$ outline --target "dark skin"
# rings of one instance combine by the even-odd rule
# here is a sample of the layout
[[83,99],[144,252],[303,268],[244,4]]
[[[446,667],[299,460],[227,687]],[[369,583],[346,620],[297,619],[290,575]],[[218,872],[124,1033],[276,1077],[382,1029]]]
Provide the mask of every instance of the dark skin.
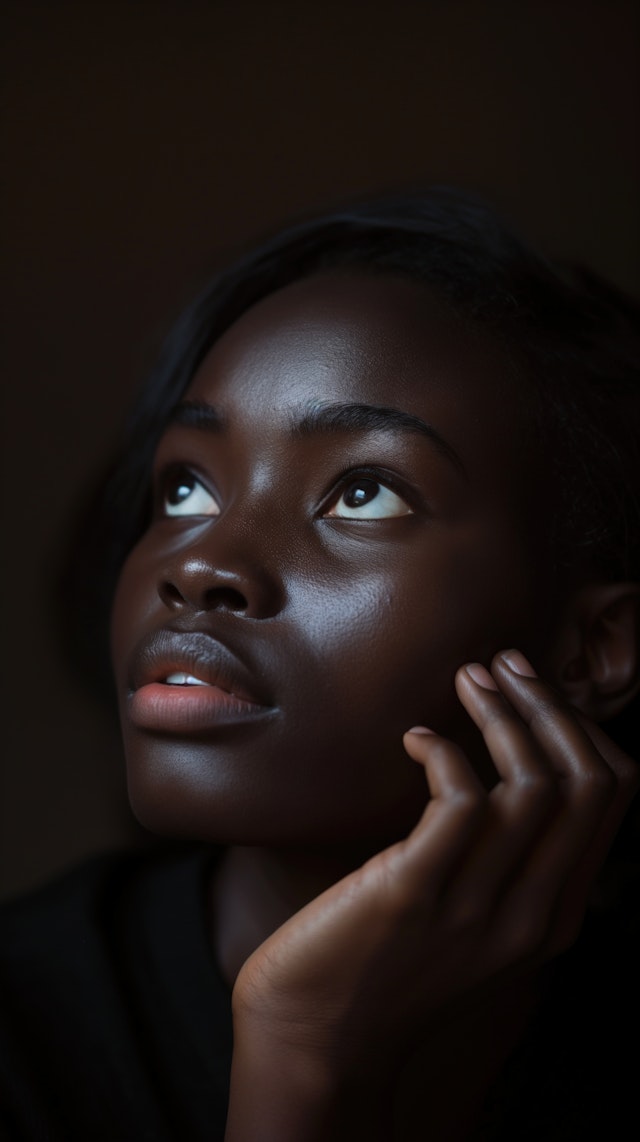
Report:
[[[627,636],[639,594],[632,584],[592,584],[586,574],[559,586],[551,573],[547,522],[553,495],[529,428],[527,386],[509,355],[483,330],[469,327],[417,284],[358,272],[331,272],[292,284],[252,308],[220,339],[197,372],[178,417],[160,441],[154,467],[156,516],[124,566],[114,606],[113,642],[132,803],[141,821],[155,831],[229,845],[210,895],[213,948],[233,991],[235,1043],[227,1142],[314,1142],[330,1137],[464,1138],[486,1089],[519,1035],[537,996],[541,968],[576,937],[594,878],[635,788],[636,770],[587,716],[604,717],[624,705],[638,688],[636,660]],[[495,1054],[483,1050],[483,1018],[489,1002],[497,1030]],[[424,1116],[417,1090],[430,1092]],[[464,1059],[459,1043],[478,1044]]]

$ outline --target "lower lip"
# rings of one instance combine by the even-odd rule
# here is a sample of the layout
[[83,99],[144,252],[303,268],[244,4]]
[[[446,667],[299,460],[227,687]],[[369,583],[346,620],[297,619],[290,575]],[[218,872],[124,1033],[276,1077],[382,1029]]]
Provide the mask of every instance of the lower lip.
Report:
[[222,725],[231,725],[255,720],[273,713],[273,708],[263,706],[235,696],[215,686],[173,685],[162,683],[151,683],[141,687],[133,693],[130,706],[130,716],[133,724],[139,728],[164,732],[203,731]]

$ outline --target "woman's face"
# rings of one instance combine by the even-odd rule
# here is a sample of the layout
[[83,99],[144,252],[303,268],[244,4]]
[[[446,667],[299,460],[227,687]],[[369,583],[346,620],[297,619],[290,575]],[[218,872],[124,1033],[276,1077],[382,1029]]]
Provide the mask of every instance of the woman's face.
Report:
[[112,640],[132,803],[143,824],[160,832],[222,842],[335,844],[387,841],[411,827],[423,809],[426,793],[423,771],[403,752],[402,733],[416,723],[424,724],[460,741],[486,777],[488,762],[478,735],[454,694],[453,673],[466,660],[488,661],[496,650],[515,644],[539,662],[549,636],[548,587],[541,575],[544,520],[534,505],[545,501],[527,433],[522,380],[493,338],[455,317],[420,287],[402,279],[332,271],[289,285],[248,310],[217,343],[202,364],[158,447],[154,466],[155,516],[124,565],[114,605]]

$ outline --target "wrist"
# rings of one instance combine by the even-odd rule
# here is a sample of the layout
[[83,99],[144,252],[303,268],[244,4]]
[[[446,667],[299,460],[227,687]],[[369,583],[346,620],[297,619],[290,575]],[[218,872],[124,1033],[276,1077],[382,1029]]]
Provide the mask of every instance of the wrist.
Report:
[[281,1031],[274,1033],[262,1026],[246,1023],[235,1028],[229,1111],[224,1142],[325,1142],[329,1137],[336,1142],[351,1142],[354,1137],[366,1136],[369,1142],[386,1142],[391,1135],[389,1087],[393,1086],[367,1074],[347,1075],[326,1050],[320,1050],[314,1042],[303,1043],[301,1036],[289,1037]]

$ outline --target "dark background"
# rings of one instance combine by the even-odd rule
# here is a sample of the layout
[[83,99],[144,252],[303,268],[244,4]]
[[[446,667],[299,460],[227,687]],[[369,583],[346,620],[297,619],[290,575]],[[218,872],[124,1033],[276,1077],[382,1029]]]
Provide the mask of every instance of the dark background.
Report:
[[132,842],[137,834],[127,810],[117,732],[58,660],[51,624],[50,584],[74,505],[116,439],[132,389],[147,369],[167,323],[208,273],[239,248],[285,221],[365,191],[430,180],[454,182],[482,191],[547,253],[583,260],[640,296],[639,217],[638,5],[620,0],[466,0],[295,2],[35,3],[25,0],[4,7],[6,97],[3,147],[7,173],[3,217],[8,273],[3,471],[3,692],[5,719],[2,807],[4,891],[13,891],[36,883],[89,852]]

